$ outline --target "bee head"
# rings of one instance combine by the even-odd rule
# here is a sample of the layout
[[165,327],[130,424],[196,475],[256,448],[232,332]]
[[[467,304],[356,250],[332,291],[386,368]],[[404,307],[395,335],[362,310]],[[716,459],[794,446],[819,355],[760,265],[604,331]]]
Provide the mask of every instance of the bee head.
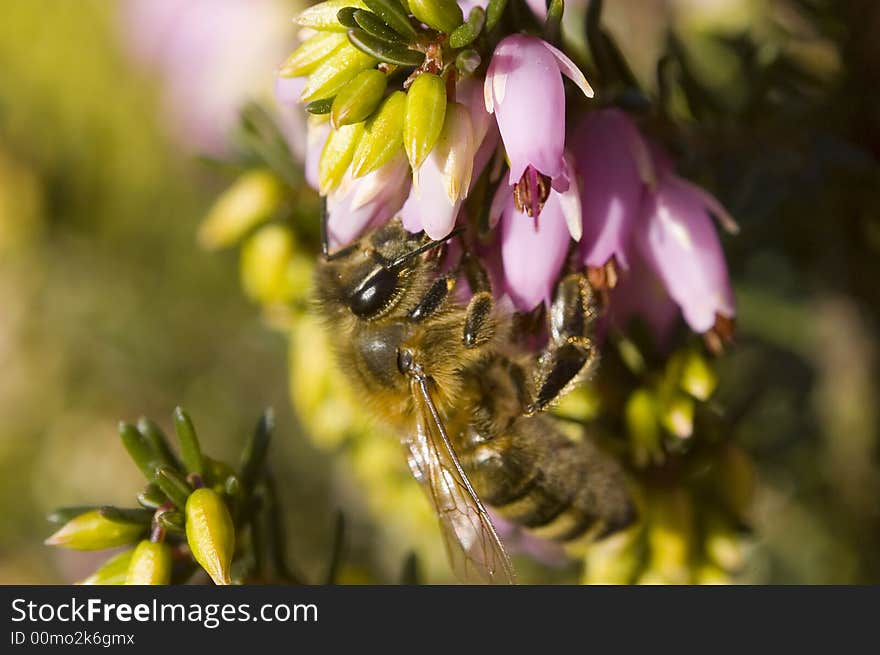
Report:
[[368,320],[375,319],[385,315],[395,307],[417,280],[425,277],[429,266],[422,255],[437,248],[459,232],[454,232],[441,241],[428,240],[424,235],[409,233],[396,219],[364,236],[361,240],[326,258],[319,268],[319,281],[318,288],[325,302],[329,300],[341,301],[357,318]]

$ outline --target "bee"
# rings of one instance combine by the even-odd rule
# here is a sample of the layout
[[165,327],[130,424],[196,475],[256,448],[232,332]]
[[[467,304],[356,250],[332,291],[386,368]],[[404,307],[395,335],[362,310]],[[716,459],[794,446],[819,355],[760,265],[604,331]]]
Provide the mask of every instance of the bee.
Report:
[[[548,344],[539,354],[518,344],[510,313],[496,308],[488,277],[473,257],[463,256],[460,264],[445,272],[438,255],[444,242],[409,233],[395,218],[349,246],[323,257],[316,269],[316,292],[319,309],[332,335],[340,365],[366,402],[400,433],[410,471],[423,488],[437,516],[453,570],[465,583],[515,583],[515,572],[486,508],[536,535],[565,544],[606,536],[629,525],[636,516],[620,464],[588,439],[574,441],[562,432],[546,409],[591,373],[597,363],[597,351],[589,336],[599,312],[598,302],[584,274],[570,274],[561,280],[547,315]],[[455,288],[461,276],[467,279],[471,294],[468,302],[458,302]]]

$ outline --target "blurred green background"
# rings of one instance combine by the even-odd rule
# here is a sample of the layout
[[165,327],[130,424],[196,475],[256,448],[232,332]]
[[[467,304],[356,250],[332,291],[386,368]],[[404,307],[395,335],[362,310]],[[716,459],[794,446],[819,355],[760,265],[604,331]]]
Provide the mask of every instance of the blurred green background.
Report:
[[[175,404],[187,407],[211,453],[232,459],[265,405],[275,406],[278,427],[272,459],[286,511],[291,553],[300,569],[318,573],[326,565],[335,509],[342,506],[349,520],[349,580],[394,581],[400,561],[389,561],[341,469],[300,435],[289,403],[286,339],[268,328],[240,291],[235,253],[204,253],[195,244],[196,227],[218,193],[232,179],[228,173],[197,158],[196,153],[226,154],[223,134],[237,103],[269,95],[273,68],[290,48],[296,3],[270,0],[250,3],[251,22],[231,19],[197,29],[191,46],[185,34],[153,29],[132,1],[4,0],[0,19],[0,584],[71,582],[88,574],[98,560],[94,555],[51,550],[41,544],[51,530],[42,517],[57,504],[128,503],[142,482],[116,438],[116,422],[148,415],[167,428]],[[880,313],[880,107],[878,92],[880,13],[873,2],[793,2],[713,0],[607,1],[607,20],[637,75],[648,88],[671,27],[690,53],[715,103],[692,131],[682,159],[685,172],[710,184],[741,222],[743,234],[725,242],[740,300],[739,343],[722,362],[723,388],[754,391],[736,435],[758,464],[759,481],[744,582],[825,583],[880,582],[880,428],[877,324]]]

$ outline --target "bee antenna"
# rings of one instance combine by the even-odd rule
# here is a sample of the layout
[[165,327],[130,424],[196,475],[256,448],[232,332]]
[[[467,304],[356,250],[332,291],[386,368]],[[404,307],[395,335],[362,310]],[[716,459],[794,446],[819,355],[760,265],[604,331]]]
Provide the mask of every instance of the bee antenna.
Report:
[[398,268],[417,256],[441,246],[464,231],[465,227],[459,227],[443,238],[438,240],[434,240],[400,256],[391,263],[389,268]]

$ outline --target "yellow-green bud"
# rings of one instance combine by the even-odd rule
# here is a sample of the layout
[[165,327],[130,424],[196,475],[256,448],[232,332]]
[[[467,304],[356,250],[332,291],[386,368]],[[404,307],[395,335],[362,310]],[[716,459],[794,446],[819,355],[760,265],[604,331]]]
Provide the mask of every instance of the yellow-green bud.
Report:
[[404,120],[404,144],[407,156],[414,170],[418,169],[439,140],[444,124],[446,109],[446,84],[441,77],[428,73],[423,73],[417,77],[408,90],[406,97],[406,108]]
[[234,526],[228,510],[221,496],[211,489],[203,487],[194,491],[188,498],[185,509],[187,542],[194,557],[217,585],[230,585],[230,570],[235,544]]
[[261,169],[248,172],[239,177],[217,200],[200,226],[198,232],[198,239],[201,246],[211,250],[232,245],[252,228],[269,218],[278,208],[283,198],[284,188],[280,180],[270,171]]
[[301,95],[301,100],[306,103],[315,100],[333,97],[340,91],[360,72],[373,67],[377,63],[376,59],[356,48],[349,43],[344,43],[320,64],[310,75]]
[[328,57],[348,41],[345,32],[319,32],[302,43],[287,59],[282,65],[278,74],[283,77],[298,77],[310,74]]
[[643,467],[662,458],[661,432],[656,410],[656,402],[653,394],[647,389],[641,388],[634,391],[627,400],[625,408],[625,420],[634,458],[636,465]]
[[692,436],[695,406],[694,399],[682,393],[674,393],[661,401],[661,420],[664,427],[673,435],[680,438],[686,438]]
[[339,10],[348,7],[355,7],[361,9],[368,8],[359,0],[328,0],[310,7],[297,16],[295,22],[300,26],[312,28],[318,30],[332,30],[344,32],[346,28],[338,22],[337,17]]
[[91,575],[78,583],[81,585],[121,585],[125,583],[130,562],[135,549],[129,549],[114,556],[109,559]]
[[406,94],[401,91],[396,91],[387,98],[374,116],[365,123],[365,133],[361,139],[355,151],[352,164],[354,177],[360,177],[378,168],[392,159],[402,146],[403,140],[403,126],[406,104]]
[[103,517],[98,510],[92,510],[78,516],[71,520],[55,533],[45,540],[44,544],[79,550],[97,550],[119,546],[134,542],[145,532],[147,526],[136,524],[111,521]]
[[704,563],[696,570],[695,575],[694,583],[698,585],[729,585],[732,581],[729,574],[722,569],[710,563]]
[[703,549],[710,562],[728,572],[735,572],[743,566],[745,559],[743,551],[743,543],[740,537],[723,518],[717,515],[710,514],[705,521]]
[[332,105],[330,114],[333,127],[338,127],[364,121],[371,115],[381,102],[387,85],[387,76],[377,69],[368,69],[360,73],[336,95]]
[[724,500],[729,510],[738,518],[745,519],[750,509],[756,482],[756,475],[753,464],[748,454],[741,448],[734,444],[728,443],[718,455],[718,470],[715,480],[718,492]]
[[125,580],[125,585],[166,585],[170,583],[172,564],[171,548],[164,542],[158,543],[143,539],[133,551]]
[[295,253],[288,266],[288,288],[290,295],[290,299],[294,301],[305,301],[311,297],[312,282],[314,267],[314,259],[301,253]]
[[243,244],[240,260],[240,274],[242,286],[246,294],[254,301],[265,304],[283,302],[288,297],[287,268],[293,253],[293,236],[289,230],[279,225],[267,225],[260,229]]
[[632,528],[609,537],[595,542],[589,546],[585,556],[585,564],[581,582],[588,585],[601,584],[630,584],[637,574],[641,560],[638,545],[640,528]]
[[705,401],[711,396],[717,386],[717,376],[711,365],[703,355],[695,350],[690,350],[684,356],[682,364],[680,385],[682,389],[698,400]]
[[692,552],[694,539],[694,528],[692,500],[684,489],[657,489],[648,492],[651,504],[647,531],[650,554],[649,569],[670,584],[683,584],[689,582],[689,560]]
[[340,184],[351,162],[357,147],[364,135],[365,131],[362,123],[343,126],[337,129],[331,130],[322,150],[318,165],[319,190],[322,195],[326,195]]
[[462,10],[454,0],[409,0],[408,2],[411,13],[420,21],[437,30],[448,34],[454,31],[464,21]]

